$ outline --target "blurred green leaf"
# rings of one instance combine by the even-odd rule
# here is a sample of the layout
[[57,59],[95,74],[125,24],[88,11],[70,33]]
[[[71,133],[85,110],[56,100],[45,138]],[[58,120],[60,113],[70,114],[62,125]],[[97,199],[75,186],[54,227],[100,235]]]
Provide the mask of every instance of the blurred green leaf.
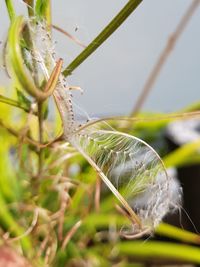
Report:
[[18,185],[15,170],[13,165],[11,161],[11,152],[13,140],[12,138],[6,137],[7,136],[6,132],[5,132],[0,128],[1,129],[0,142],[0,175],[0,189],[2,194],[9,202],[17,199],[18,191]]
[[145,242],[135,241],[131,241],[129,242],[125,241],[125,242],[118,243],[114,249],[115,250],[116,250],[117,255],[120,255],[129,256],[133,258],[140,259],[143,261],[146,260],[153,260],[151,259],[157,260],[161,260],[180,262],[196,263],[200,263],[200,248],[180,244],[168,243],[152,241]]
[[[2,227],[3,225],[7,232],[8,231],[15,237],[20,236],[24,234],[25,230],[22,228],[17,224],[15,219],[9,211],[3,198],[2,197],[1,192],[0,195],[0,223]],[[31,243],[28,237],[22,237],[21,240],[22,247],[25,252],[27,255],[32,253],[31,249],[32,247]]]
[[193,233],[183,229],[181,229],[172,225],[167,224],[165,223],[161,223],[156,229],[156,233],[161,235],[164,236],[172,238],[185,242],[196,244],[200,244],[200,235]]
[[[200,144],[200,140],[196,140],[196,141],[189,143],[183,145],[167,155],[163,158],[163,160],[165,164],[166,167],[175,167],[180,166],[185,164],[189,164],[193,163],[192,159],[195,154],[199,150]],[[197,157],[194,157],[195,160],[197,160]],[[199,154],[199,158],[200,160],[200,156]]]

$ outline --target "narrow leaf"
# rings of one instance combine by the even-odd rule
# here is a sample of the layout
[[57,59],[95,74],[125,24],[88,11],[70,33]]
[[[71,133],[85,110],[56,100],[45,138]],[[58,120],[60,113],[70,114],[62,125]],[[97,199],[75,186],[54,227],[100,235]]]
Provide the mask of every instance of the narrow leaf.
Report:
[[135,242],[123,242],[119,243],[116,247],[116,251],[117,250],[119,255],[124,255],[133,257],[141,259],[142,261],[155,259],[156,260],[165,260],[169,261],[169,260],[177,262],[200,263],[200,249],[195,247],[193,247],[186,245],[180,245],[172,243],[168,243],[156,242],[150,241],[142,243],[138,241],[133,241]]
[[200,244],[200,235],[193,233],[183,229],[181,229],[172,225],[167,224],[165,223],[161,223],[156,229],[156,233],[161,235],[164,236],[176,239],[176,240],[180,240],[180,241],[192,243],[196,244]]
[[16,14],[15,15],[15,10],[13,5],[13,1],[11,0],[5,0],[5,1],[7,8],[8,13],[11,21],[15,18]]
[[2,95],[0,95],[0,102],[3,103],[16,107],[22,109],[27,112],[29,112],[29,110],[27,106],[19,102],[12,99],[6,97]]

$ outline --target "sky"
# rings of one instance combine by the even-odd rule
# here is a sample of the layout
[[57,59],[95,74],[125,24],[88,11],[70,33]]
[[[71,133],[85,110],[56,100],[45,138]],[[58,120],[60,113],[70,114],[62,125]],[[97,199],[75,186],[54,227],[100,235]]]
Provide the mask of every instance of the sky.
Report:
[[[68,80],[71,85],[81,87],[85,93],[74,92],[74,100],[91,116],[120,115],[126,115],[130,113],[134,106],[148,76],[158,57],[165,46],[171,34],[174,30],[179,21],[192,1],[184,0],[175,0],[171,1],[157,0],[144,0],[137,9],[126,21],[100,48],[75,70]],[[175,48],[172,52],[154,85],[150,94],[143,107],[144,111],[169,112],[178,110],[190,104],[199,100],[200,78],[199,72],[200,58],[199,48],[200,44],[200,6],[196,11],[190,22],[178,41]],[[61,27],[78,38],[86,45],[90,43],[94,37],[98,34],[126,3],[128,1],[122,0],[103,0],[99,1],[95,0],[52,0],[52,11],[53,23]],[[56,48],[58,56],[63,58],[65,67],[82,51],[82,48],[75,44],[68,38],[54,31],[53,37],[56,42]],[[1,19],[0,30],[0,40],[5,39],[7,29],[9,24],[5,7],[4,1],[0,0],[0,15]],[[24,4],[19,0],[14,0],[17,9],[19,14],[23,14],[25,10]],[[1,73],[1,80],[5,81]]]

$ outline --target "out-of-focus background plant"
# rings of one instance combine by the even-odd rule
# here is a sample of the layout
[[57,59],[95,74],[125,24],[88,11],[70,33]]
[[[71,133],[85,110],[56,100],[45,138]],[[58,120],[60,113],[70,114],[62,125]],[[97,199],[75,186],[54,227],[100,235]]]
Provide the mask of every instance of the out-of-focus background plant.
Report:
[[[188,264],[195,265],[200,264],[200,238],[198,234],[200,214],[196,208],[198,204],[199,180],[199,127],[198,112],[200,104],[196,103],[172,114],[141,113],[140,110],[164,63],[200,2],[195,0],[191,4],[175,30],[148,79],[131,115],[124,118],[112,118],[108,121],[115,129],[121,130],[144,140],[154,147],[162,157],[167,168],[173,168],[183,187],[184,198],[183,207],[178,213],[167,216],[164,222],[159,225],[151,236],[145,236],[137,240],[127,240],[119,235],[119,229],[125,225],[127,220],[123,213],[115,204],[115,199],[112,194],[104,191],[104,187],[98,175],[78,153],[75,149],[63,140],[62,131],[62,125],[59,114],[51,96],[61,65],[56,65],[51,81],[40,84],[40,71],[36,71],[38,62],[33,60],[37,57],[31,54],[34,49],[28,28],[21,23],[24,17],[19,17],[11,0],[5,0],[10,22],[10,27],[5,42],[1,43],[2,63],[10,85],[5,86],[1,82],[0,93],[0,228],[0,266],[7,266],[8,262],[14,266],[118,266],[122,267],[135,266],[163,266],[167,264],[178,265]],[[140,0],[130,0],[111,22],[87,47],[69,33],[51,23],[51,3],[47,0],[23,0],[27,8],[26,18],[36,25],[46,21],[45,35],[51,36],[52,28],[57,29],[77,44],[83,46],[83,51],[68,66],[64,66],[63,74],[67,77],[99,47],[125,20],[136,8],[140,8]],[[38,74],[33,79],[35,88],[30,81],[23,64],[30,72]],[[22,54],[24,63],[20,65],[19,54]],[[19,32],[23,34],[23,38],[18,39]],[[186,136],[181,137],[184,131]],[[41,39],[46,37],[41,34]]]

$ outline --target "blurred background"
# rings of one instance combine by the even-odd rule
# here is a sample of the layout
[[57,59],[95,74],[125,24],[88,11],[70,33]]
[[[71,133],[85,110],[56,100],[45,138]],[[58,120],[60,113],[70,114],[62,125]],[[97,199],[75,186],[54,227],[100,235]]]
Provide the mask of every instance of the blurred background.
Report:
[[[136,101],[153,66],[179,21],[185,12],[191,2],[187,0],[180,0],[168,1],[152,0],[150,1],[144,1],[136,11],[102,46],[77,69],[69,79],[69,83],[75,86],[79,86],[84,90],[84,94],[75,93],[75,99],[83,109],[87,111],[90,116],[100,116],[129,114],[133,108]],[[200,97],[198,93],[200,83],[199,74],[200,52],[199,54],[200,40],[200,31],[198,25],[200,25],[200,9],[197,9],[186,29],[181,36],[154,85],[150,94],[143,107],[145,111],[169,112],[178,110],[190,104]],[[122,0],[114,1],[75,0],[71,1],[67,0],[52,0],[53,9],[53,23],[76,37],[86,45],[91,41],[122,7],[126,1]],[[54,31],[54,38],[57,42],[56,47],[59,56],[63,57],[66,65],[72,61],[80,52],[83,49],[77,45],[70,39],[58,32]],[[0,10],[2,23],[0,29],[1,40],[4,40],[8,26],[8,17],[5,8],[4,1],[0,0]],[[22,13],[26,12],[23,2],[19,0],[15,0],[16,8]],[[4,74],[0,73],[1,81]]]

